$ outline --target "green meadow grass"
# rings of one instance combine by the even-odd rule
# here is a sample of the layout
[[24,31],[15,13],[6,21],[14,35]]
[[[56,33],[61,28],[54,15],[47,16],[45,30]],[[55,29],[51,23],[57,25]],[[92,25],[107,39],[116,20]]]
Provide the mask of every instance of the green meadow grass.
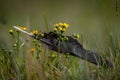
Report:
[[[47,49],[42,47],[42,44],[35,40],[27,37],[27,36],[17,31],[12,32],[14,33],[10,33],[10,38],[11,44],[9,49],[7,48],[2,44],[0,44],[0,80],[120,80],[120,35],[118,34],[116,38],[115,36],[110,34],[109,38],[110,46],[106,51],[99,50],[101,55],[104,57],[109,57],[109,59],[113,64],[113,68],[106,68],[101,66],[97,66],[82,60],[72,56],[68,55],[64,55]],[[81,41],[83,41],[82,44],[86,44],[82,37]]]

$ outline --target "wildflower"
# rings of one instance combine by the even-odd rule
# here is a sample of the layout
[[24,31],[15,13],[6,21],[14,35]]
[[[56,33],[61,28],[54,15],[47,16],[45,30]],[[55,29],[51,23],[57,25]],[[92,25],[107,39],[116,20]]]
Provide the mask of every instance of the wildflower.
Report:
[[69,25],[70,24],[64,23],[60,23],[62,22],[54,24],[54,26],[53,31],[57,33],[58,34],[63,34],[63,31],[64,33],[67,29]]
[[44,33],[41,33],[40,36],[43,37],[44,37]]
[[59,30],[62,31],[62,27],[59,27]]
[[58,55],[55,54],[51,54],[51,58],[54,58]]
[[27,28],[25,27],[18,26],[19,28],[23,30],[27,30]]
[[38,34],[38,31],[37,30],[33,30],[31,33],[31,34],[36,35]]
[[65,32],[66,30],[66,28],[62,28],[62,30],[61,31]]
[[58,29],[57,28],[53,28],[54,31],[56,32]]
[[75,36],[78,38],[80,38],[80,35],[78,34]]
[[80,38],[80,35],[75,33],[73,35],[74,38]]
[[27,30],[27,28],[23,27],[22,26],[22,30]]
[[62,24],[60,21],[59,26],[63,26],[63,22]]
[[60,25],[56,23],[55,25],[54,23],[54,27],[58,27]]
[[63,23],[63,27],[68,28],[69,26],[69,24],[65,23]]
[[30,50],[33,54],[35,52],[35,48],[31,48]]
[[10,29],[9,32],[11,34],[13,34],[13,29]]

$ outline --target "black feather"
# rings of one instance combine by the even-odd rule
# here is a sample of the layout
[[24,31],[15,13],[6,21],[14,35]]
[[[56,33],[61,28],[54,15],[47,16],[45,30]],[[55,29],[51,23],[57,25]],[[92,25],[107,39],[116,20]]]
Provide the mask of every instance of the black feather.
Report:
[[[81,44],[75,39],[69,36],[67,36],[68,38],[68,40],[62,41],[58,40],[59,36],[59,35],[53,32],[48,32],[50,33],[44,33],[45,36],[41,38],[38,34],[36,37],[33,38],[35,38],[41,42],[47,45],[49,48],[50,49],[55,51],[58,52],[65,54],[69,53],[70,55],[80,58],[96,65],[104,65],[108,67],[112,67],[112,63],[106,59],[103,59],[99,54],[94,52],[90,50],[85,50]],[[63,35],[62,37],[64,37]]]

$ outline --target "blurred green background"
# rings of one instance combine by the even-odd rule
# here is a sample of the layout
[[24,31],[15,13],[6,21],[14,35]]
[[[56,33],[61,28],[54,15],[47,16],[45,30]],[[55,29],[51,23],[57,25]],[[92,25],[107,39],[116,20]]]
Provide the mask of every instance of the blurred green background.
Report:
[[65,22],[70,24],[70,27],[67,32],[67,35],[70,35],[74,33],[83,34],[84,41],[87,45],[88,46],[83,45],[87,48],[92,49],[96,49],[96,47],[103,49],[109,46],[109,45],[105,43],[108,43],[109,37],[107,36],[111,35],[116,36],[114,37],[119,36],[120,28],[120,0],[0,0],[0,43],[3,43],[8,46],[10,45],[8,43],[10,42],[9,37],[8,30],[13,27],[12,26],[16,25],[23,26],[29,26],[31,30],[33,29],[37,29],[41,31],[46,31],[45,23],[44,20],[43,16],[45,15],[46,16],[49,28],[52,29],[53,24],[59,22]]

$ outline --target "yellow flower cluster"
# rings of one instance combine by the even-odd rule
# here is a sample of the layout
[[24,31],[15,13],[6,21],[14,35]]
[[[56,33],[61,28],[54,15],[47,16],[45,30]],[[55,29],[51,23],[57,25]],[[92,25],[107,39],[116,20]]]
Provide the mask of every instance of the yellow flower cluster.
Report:
[[69,26],[69,24],[65,23],[60,23],[62,22],[54,24],[54,28],[53,29],[56,33],[58,31],[65,32],[66,30]]
[[31,34],[36,35],[38,34],[38,30],[32,30],[34,31],[30,32]]

